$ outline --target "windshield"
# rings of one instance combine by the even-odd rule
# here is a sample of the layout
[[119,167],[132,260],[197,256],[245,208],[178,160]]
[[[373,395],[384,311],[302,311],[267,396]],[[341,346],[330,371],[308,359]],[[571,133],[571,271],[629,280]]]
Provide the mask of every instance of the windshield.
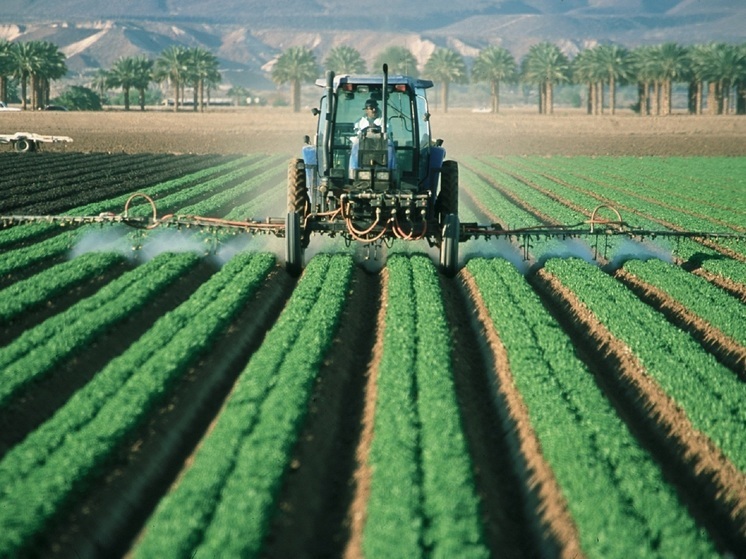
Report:
[[[365,115],[366,101],[373,99],[379,107],[378,118],[383,117],[381,87],[360,85],[352,86],[350,90],[338,90],[336,117],[333,129],[332,156],[335,166],[344,166],[348,160],[353,139],[357,134],[357,129]],[[399,90],[393,87],[388,96],[386,110],[387,121],[386,128],[389,137],[393,142],[397,158],[397,168],[403,173],[411,173],[415,171],[416,148],[419,144],[416,130],[417,124],[413,119],[413,102],[410,89]]]

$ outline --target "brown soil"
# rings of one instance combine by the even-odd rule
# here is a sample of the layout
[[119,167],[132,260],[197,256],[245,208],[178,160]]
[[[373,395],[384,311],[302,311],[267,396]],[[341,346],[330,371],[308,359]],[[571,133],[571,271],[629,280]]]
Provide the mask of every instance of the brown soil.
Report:
[[[746,155],[746,118],[739,116],[693,116],[641,117],[624,110],[615,116],[590,116],[570,110],[547,116],[515,109],[495,115],[455,109],[445,113],[435,111],[431,119],[434,136],[443,139],[449,157],[457,159],[470,155],[683,155]],[[44,144],[44,150],[124,152],[223,153],[269,153],[295,156],[300,153],[304,134],[312,135],[315,129],[315,118],[308,108],[297,114],[288,108],[255,107],[238,109],[214,109],[204,113],[163,111],[41,112],[4,113],[0,118],[3,133],[22,131],[44,134],[71,136],[74,141],[69,144]]]

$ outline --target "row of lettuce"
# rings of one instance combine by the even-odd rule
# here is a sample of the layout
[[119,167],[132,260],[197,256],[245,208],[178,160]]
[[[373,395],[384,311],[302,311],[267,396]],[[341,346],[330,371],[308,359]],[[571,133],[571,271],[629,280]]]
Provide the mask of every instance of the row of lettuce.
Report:
[[[689,515],[659,467],[629,431],[574,350],[571,338],[564,334],[522,275],[503,259],[476,259],[468,264],[509,357],[511,373],[529,411],[530,420],[572,515],[584,553],[594,557],[640,557],[719,556],[712,542]],[[215,426],[173,491],[160,502],[132,553],[140,557],[219,555],[259,556],[321,364],[338,328],[354,266],[349,256],[314,256],[278,321],[243,371]],[[363,545],[366,557],[487,557],[478,498],[453,386],[451,340],[434,265],[423,256],[393,256],[388,263],[387,306],[370,463],[372,475]],[[94,479],[107,459],[162,400],[192,360],[205,351],[266,278],[275,261],[270,255],[245,253],[235,257],[174,311],[163,316],[133,345],[104,368],[45,423],[0,460],[0,526],[0,556],[19,554],[56,513]],[[581,261],[548,259],[544,268],[573,291],[615,336],[624,341],[645,364],[647,373],[683,408],[695,427],[709,438],[741,472],[746,471],[746,452],[738,434],[743,424],[743,381],[598,267]],[[55,356],[78,353],[97,331],[114,326],[129,311],[147,304],[199,261],[197,255],[165,253],[140,267],[125,271],[97,293],[34,327],[0,350],[0,359],[13,372],[2,385],[1,403],[53,367]],[[277,175],[271,164],[245,161],[152,187],[165,211],[208,215],[233,205],[228,217],[240,218],[273,204],[273,194],[255,194]],[[625,269],[667,292],[743,345],[743,307],[705,282],[667,263],[625,263]],[[122,263],[122,256],[108,253],[76,257],[77,265],[59,264],[0,292],[9,321],[69,288]],[[48,237],[56,226],[37,225],[0,231],[0,246],[39,242],[7,251],[14,263],[2,273],[13,273],[68,250],[77,237],[71,231]],[[463,173],[473,195],[494,215],[512,215],[511,224],[539,224],[534,215],[513,203],[483,177],[504,162],[472,163]],[[543,213],[564,220],[581,220],[584,215],[534,189],[523,198]],[[117,209],[120,199],[76,210],[80,215]],[[147,205],[133,211],[149,213]]]

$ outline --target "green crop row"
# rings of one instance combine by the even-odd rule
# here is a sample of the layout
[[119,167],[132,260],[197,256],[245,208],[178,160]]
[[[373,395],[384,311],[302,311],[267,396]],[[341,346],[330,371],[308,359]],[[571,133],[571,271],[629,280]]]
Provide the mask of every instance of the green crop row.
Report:
[[387,309],[383,337],[383,352],[377,378],[377,396],[373,439],[370,450],[371,484],[363,542],[364,555],[370,559],[378,557],[485,557],[489,555],[482,538],[479,507],[471,471],[471,461],[463,432],[452,380],[450,334],[446,321],[435,268],[427,257],[417,255],[410,257],[395,255],[388,260],[387,269],[389,273]]
[[734,298],[697,275],[690,274],[678,267],[657,260],[645,261],[630,261],[624,264],[624,269],[643,281],[665,292],[692,312],[742,345],[746,345],[746,306],[735,304]]
[[720,218],[735,224],[742,220],[746,210],[743,203],[743,188],[746,184],[743,179],[746,169],[744,158],[720,157],[619,157],[600,158],[574,157],[570,158],[552,158],[543,162],[532,159],[532,163],[539,163],[549,169],[558,168],[584,175],[595,181],[613,183],[631,192],[640,192],[646,195],[653,195],[682,210],[700,212],[706,207],[708,216],[716,215]]
[[[100,226],[89,225],[69,230],[62,229],[63,233],[28,246],[10,251],[0,262],[0,275],[16,272],[50,258],[59,257],[74,246],[76,239]],[[249,160],[243,158],[217,167],[159,184],[148,190],[150,195],[156,196],[163,192],[168,192],[220,171],[219,176],[206,182],[224,184],[222,177],[235,173],[244,174],[244,167],[234,172],[233,167],[245,164]],[[0,246],[20,241],[26,241],[55,229],[60,230],[60,224],[28,224],[13,227],[5,231],[0,231]],[[69,214],[74,215],[97,215],[102,212],[113,211],[121,212],[130,194],[118,198],[77,208]],[[143,198],[134,199],[130,215],[148,215],[153,211]],[[187,188],[173,195],[181,200],[182,192],[191,192],[185,199],[196,196],[195,189],[201,189],[199,185]],[[163,200],[171,200],[170,196],[166,196]]]
[[[269,173],[277,173],[277,156],[253,161],[248,165],[230,170],[211,179],[160,198],[154,199],[161,215],[166,212],[184,214],[207,213],[225,203],[225,191],[232,191],[234,196],[241,193],[246,181],[254,182],[256,176],[263,176]],[[152,211],[149,205],[140,204],[130,214],[140,216],[149,216]],[[182,205],[192,199],[203,199],[203,202],[197,202],[189,206]],[[238,183],[238,186],[226,188],[230,183]],[[255,174],[264,169],[260,175]],[[145,194],[150,194],[149,189]]]
[[78,284],[89,280],[103,273],[107,270],[122,262],[121,256],[111,253],[89,253],[72,260],[53,267],[30,278],[18,282],[0,291],[0,320],[9,321],[21,314],[39,306]]
[[198,256],[188,254],[164,254],[146,264],[126,273],[103,287],[98,292],[25,332],[8,345],[0,349],[0,380],[0,408],[20,389],[35,379],[39,379],[64,359],[82,350],[99,334],[125,318],[131,313],[144,307],[151,299],[198,262]]
[[684,411],[695,428],[709,437],[740,470],[746,471],[746,440],[740,434],[746,419],[746,409],[742,404],[746,399],[746,385],[731,371],[719,363],[687,334],[669,323],[663,316],[639,300],[630,290],[597,268],[575,259],[561,260],[549,260],[544,267],[573,292],[614,335],[628,346],[644,365],[647,372]]
[[[583,207],[589,214],[596,207],[603,204],[612,205],[621,211],[623,220],[633,226],[651,230],[668,230],[654,219],[668,218],[669,223],[689,230],[710,231],[729,231],[726,227],[720,226],[716,227],[709,223],[704,223],[682,213],[663,208],[663,211],[651,210],[654,206],[651,202],[642,200],[639,196],[627,192],[615,185],[601,185],[583,176],[576,176],[572,170],[559,170],[555,168],[551,170],[551,178],[544,176],[541,170],[533,167],[549,164],[533,158],[527,160],[512,158],[504,159],[488,158],[492,165],[520,175],[545,189],[554,193],[563,200]],[[716,252],[691,239],[681,239],[672,240],[656,239],[655,245],[675,252],[680,258],[687,259],[695,255],[708,255],[717,256]],[[624,246],[621,238],[613,238],[611,250],[608,255],[612,259],[615,252]],[[603,210],[601,217],[608,218],[614,216],[607,210]]]
[[592,375],[576,355],[572,340],[562,331],[525,280],[511,264],[503,260],[473,259],[468,265],[487,308],[494,327],[507,351],[512,379],[527,408],[531,425],[539,440],[544,457],[550,465],[565,498],[579,534],[581,546],[588,557],[608,558],[649,557],[717,557],[715,550],[690,517],[652,458],[642,449],[596,383]]
[[346,256],[321,254],[311,260],[285,309],[240,376],[212,431],[203,441],[193,463],[184,474],[175,490],[165,497],[147,523],[147,530],[133,553],[137,557],[173,557],[216,556],[255,557],[260,555],[278,493],[307,410],[316,377],[332,341],[344,307],[352,270],[352,260]]
[[0,527],[0,557],[19,556],[27,543],[65,503],[83,489],[115,450],[126,441],[189,366],[214,340],[255,292],[274,264],[274,257],[267,254],[241,254],[236,256],[181,305],[157,321],[150,330],[122,354],[114,359],[80,390],[49,420],[8,452],[0,463]]
[[[253,158],[243,157],[171,180],[162,182],[147,188],[149,195],[158,197],[176,190],[185,189],[190,185],[200,182],[213,175],[222,175],[237,167],[244,167],[252,163]],[[51,223],[42,223],[38,224],[27,224],[0,231],[0,249],[22,241],[27,241],[60,228],[59,224]],[[89,204],[72,209],[65,214],[74,216],[97,215],[104,212],[121,213],[131,193],[104,201]],[[146,204],[145,199],[133,199],[132,209]]]

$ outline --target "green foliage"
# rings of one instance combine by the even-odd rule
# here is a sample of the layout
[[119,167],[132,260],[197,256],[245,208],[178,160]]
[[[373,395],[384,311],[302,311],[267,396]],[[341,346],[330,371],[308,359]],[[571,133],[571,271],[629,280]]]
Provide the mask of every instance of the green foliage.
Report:
[[[640,557],[718,557],[713,545],[701,532],[677,498],[675,489],[668,484],[655,461],[639,445],[583,363],[578,359],[571,339],[562,331],[525,280],[510,263],[503,260],[472,259],[468,265],[487,307],[495,329],[507,351],[512,380],[528,410],[532,428],[539,440],[543,454],[560,486],[578,531],[583,549],[589,557],[617,558]],[[581,273],[588,275],[581,267],[590,267],[579,263],[575,267]],[[598,513],[599,503],[603,503],[603,514]],[[627,320],[627,313],[617,313]]]
[[135,557],[189,557],[195,555],[257,557],[261,551],[282,480],[288,468],[292,449],[302,426],[315,380],[335,333],[345,302],[353,264],[349,256],[321,254],[311,260],[285,309],[239,378],[232,394],[210,434],[203,442],[193,464],[187,471],[178,487],[165,498],[148,521],[148,529],[135,551]]
[[666,321],[664,317],[640,301],[631,291],[597,268],[574,259],[557,260],[546,262],[546,269],[576,294],[579,298],[615,336],[627,344],[645,366],[647,372],[684,411],[694,427],[708,436],[739,469],[746,470],[746,442],[742,437],[734,436],[746,422],[746,411],[741,404],[746,396],[746,386],[734,373],[719,363],[687,334]]
[[64,106],[70,110],[89,111],[98,111],[102,109],[101,101],[97,93],[86,87],[80,86],[70,86],[63,91],[52,103]]
[[450,338],[435,268],[427,257],[396,255],[388,260],[389,282],[383,357],[379,366],[374,434],[369,460],[372,470],[371,488],[363,544],[366,557],[463,557],[481,558],[489,556],[482,537],[479,507],[471,471],[471,462],[463,432],[452,379]]
[[[28,539],[39,532],[74,492],[81,490],[142,421],[172,385],[196,358],[209,347],[215,337],[242,307],[274,265],[274,256],[242,254],[234,258],[174,311],[161,317],[150,330],[121,355],[113,360],[48,421],[8,452],[0,462],[0,496],[4,504],[0,511],[0,523],[4,528],[0,536],[0,556],[17,556]],[[160,260],[186,260],[186,255],[164,255]]]

